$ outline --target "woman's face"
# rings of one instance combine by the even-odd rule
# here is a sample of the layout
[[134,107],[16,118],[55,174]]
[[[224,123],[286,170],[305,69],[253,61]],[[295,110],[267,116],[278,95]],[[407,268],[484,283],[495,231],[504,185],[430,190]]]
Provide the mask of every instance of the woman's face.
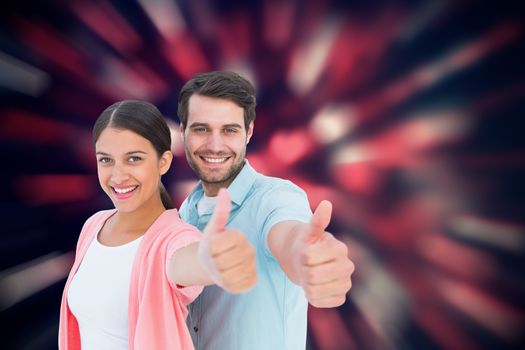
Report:
[[160,200],[160,178],[169,168],[172,158],[171,152],[167,151],[159,157],[151,142],[139,135],[129,130],[107,127],[101,134],[95,145],[97,161],[97,167],[99,182],[102,188],[112,201],[116,209],[122,212],[132,212],[152,206],[158,206]]

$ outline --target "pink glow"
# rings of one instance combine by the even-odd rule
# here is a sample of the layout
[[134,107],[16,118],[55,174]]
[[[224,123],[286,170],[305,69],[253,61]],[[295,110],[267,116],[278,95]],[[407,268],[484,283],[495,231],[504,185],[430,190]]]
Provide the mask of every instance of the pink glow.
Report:
[[316,345],[319,350],[350,350],[357,349],[355,342],[349,332],[347,332],[344,321],[336,309],[318,309],[313,307],[309,307],[309,315],[308,320],[314,336]]
[[213,21],[216,33],[215,33],[218,46],[221,51],[221,62],[223,66],[228,67],[232,65],[235,65],[248,59],[252,47],[251,38],[253,34],[249,18],[244,12],[238,11],[229,15],[228,21]]
[[391,8],[385,8],[371,23],[350,19],[346,21],[344,25],[338,33],[326,63],[326,89],[322,89],[329,96],[337,96],[339,91],[348,90],[352,91],[359,88],[363,83],[373,78],[387,50],[396,36],[406,16],[401,11]]
[[52,63],[81,79],[89,80],[86,68],[89,62],[83,52],[74,46],[65,35],[57,31],[46,23],[35,22],[35,23],[19,19],[17,22],[17,29],[22,41],[38,54]]
[[289,166],[306,156],[310,152],[311,152],[314,146],[314,142],[311,136],[303,129],[297,129],[289,132],[283,131],[275,133],[269,141],[269,151],[273,159],[277,159],[284,165]]
[[175,71],[181,76],[183,80],[187,80],[197,73],[209,70],[209,65],[198,43],[188,32],[183,35],[171,38],[170,41],[165,43],[163,47],[163,52]]
[[97,180],[91,175],[62,175],[24,175],[19,178],[16,183],[16,188],[18,193],[24,200],[33,205],[44,205],[57,204],[87,200],[91,198],[96,194],[97,188]]
[[270,47],[276,49],[281,48],[290,42],[293,30],[294,19],[294,15],[297,5],[295,1],[266,1],[264,7],[264,37]]
[[458,48],[439,60],[417,69],[411,73],[385,87],[372,96],[357,103],[358,115],[363,120],[371,118],[375,118],[394,106],[400,104],[415,94],[431,86],[462,69],[469,65],[471,65],[517,39],[521,35],[523,30],[522,26],[511,24],[504,24],[490,31],[483,36]]
[[138,49],[142,44],[141,38],[136,33],[128,24],[124,18],[113,8],[109,2],[100,2],[94,3],[85,1],[72,4],[72,11],[92,30],[104,39],[118,51],[127,56],[133,51]]
[[161,98],[167,94],[167,83],[163,80],[150,68],[139,61],[123,61],[116,59],[107,58],[105,64],[106,64],[105,71],[100,75],[100,79],[97,83],[99,89],[105,92],[108,96],[112,96],[116,99],[134,98],[155,101]]
[[457,242],[440,234],[424,234],[417,237],[417,246],[421,255],[430,262],[443,269],[449,271],[466,280],[472,280],[480,282],[489,282],[497,272],[497,266],[494,260],[490,254]]
[[484,291],[474,287],[462,281],[448,279],[439,279],[437,284],[445,299],[452,305],[463,313],[467,315],[494,334],[508,341],[516,341],[522,334],[522,330],[525,323],[525,315],[514,307],[505,303]]
[[339,164],[332,166],[331,170],[332,176],[339,186],[352,193],[358,194],[369,195],[373,194],[378,190],[379,180],[379,175],[372,162],[356,162],[358,163],[344,164]]
[[0,115],[0,137],[8,139],[15,139],[31,143],[44,144],[61,144],[73,138],[77,133],[76,128],[70,124],[38,115],[22,110],[12,110],[2,111]]
[[415,317],[420,325],[432,338],[436,343],[440,344],[443,349],[452,350],[470,350],[479,349],[480,347],[473,338],[472,339],[462,331],[455,318],[449,316],[445,313],[439,307],[428,304],[420,308]]

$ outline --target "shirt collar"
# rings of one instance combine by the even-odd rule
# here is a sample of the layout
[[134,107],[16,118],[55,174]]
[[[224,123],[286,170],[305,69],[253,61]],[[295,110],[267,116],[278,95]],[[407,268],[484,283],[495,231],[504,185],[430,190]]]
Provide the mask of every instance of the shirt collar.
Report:
[[256,173],[249,163],[247,159],[245,159],[245,163],[242,169],[229,186],[228,189],[232,202],[240,206],[248,194],[254,183],[256,178]]

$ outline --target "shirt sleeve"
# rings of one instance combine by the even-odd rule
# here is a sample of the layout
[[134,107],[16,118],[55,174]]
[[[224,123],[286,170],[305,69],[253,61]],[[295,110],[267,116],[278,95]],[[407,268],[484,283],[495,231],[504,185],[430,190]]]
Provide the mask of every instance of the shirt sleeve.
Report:
[[269,232],[274,225],[280,222],[287,221],[295,221],[308,222],[312,215],[308,199],[306,193],[300,188],[288,180],[282,184],[274,187],[263,195],[260,215],[263,222],[261,233],[262,244],[267,255],[274,258],[269,248],[268,241],[268,236]]
[[193,286],[185,287],[178,285],[171,280],[168,275],[168,265],[170,260],[169,258],[178,250],[192,243],[199,242],[202,234],[194,227],[189,225],[185,225],[183,230],[176,233],[169,242],[167,251],[166,268],[166,276],[172,289],[179,297],[184,304],[190,304],[202,291],[204,286]]

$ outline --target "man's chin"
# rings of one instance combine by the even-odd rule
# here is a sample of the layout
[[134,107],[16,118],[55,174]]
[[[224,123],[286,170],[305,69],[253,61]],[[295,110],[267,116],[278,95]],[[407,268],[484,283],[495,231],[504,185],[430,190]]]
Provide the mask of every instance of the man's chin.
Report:
[[202,182],[208,184],[212,184],[216,185],[230,182],[240,171],[242,169],[242,165],[237,168],[230,167],[226,169],[224,168],[221,169],[217,168],[212,170],[208,169],[205,170],[200,167],[196,166],[192,168]]
[[208,184],[221,184],[227,182],[232,178],[232,174],[231,172],[223,173],[208,173],[201,172],[198,174],[201,181]]
[[201,181],[207,184],[219,184],[223,183],[227,181],[227,178],[221,177],[222,178],[212,177],[200,177]]

